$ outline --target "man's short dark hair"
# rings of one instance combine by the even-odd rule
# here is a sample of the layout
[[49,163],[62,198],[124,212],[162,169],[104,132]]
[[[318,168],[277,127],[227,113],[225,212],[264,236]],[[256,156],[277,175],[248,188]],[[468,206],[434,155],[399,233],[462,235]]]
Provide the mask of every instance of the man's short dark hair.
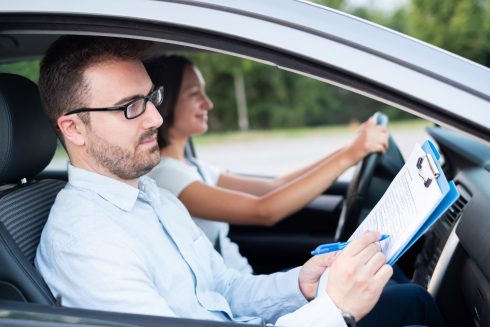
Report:
[[[57,119],[68,111],[84,106],[87,92],[89,87],[84,79],[84,71],[92,65],[107,60],[115,59],[128,60],[140,59],[151,44],[151,42],[118,38],[89,36],[62,36],[49,47],[41,63],[40,69],[39,88],[44,109],[51,122],[56,126]],[[89,124],[89,113],[78,114],[85,124]]]

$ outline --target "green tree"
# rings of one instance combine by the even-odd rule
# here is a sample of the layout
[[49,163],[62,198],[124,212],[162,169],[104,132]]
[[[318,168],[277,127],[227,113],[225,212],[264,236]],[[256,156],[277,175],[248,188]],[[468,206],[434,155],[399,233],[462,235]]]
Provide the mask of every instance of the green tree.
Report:
[[[235,74],[244,70],[247,71],[248,66],[243,60],[229,56],[205,53],[189,54],[187,55],[196,65],[201,71],[206,81],[206,89],[209,96],[214,104],[214,109],[209,113],[210,125],[211,130],[234,130],[239,129],[238,122],[238,117],[237,110],[233,110],[236,106],[234,87],[234,78]],[[246,79],[245,84],[245,88],[249,87]]]
[[37,84],[39,77],[39,66],[40,60],[28,60],[14,63],[0,64],[0,72],[5,73],[10,73],[14,74],[21,75],[31,80]]
[[490,0],[412,0],[408,9],[407,22],[407,33],[425,41],[487,66],[490,66]]

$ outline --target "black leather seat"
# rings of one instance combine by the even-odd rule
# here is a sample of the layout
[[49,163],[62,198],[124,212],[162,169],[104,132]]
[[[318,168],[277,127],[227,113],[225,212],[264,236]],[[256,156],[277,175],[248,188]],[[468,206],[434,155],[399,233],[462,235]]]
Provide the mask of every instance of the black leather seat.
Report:
[[55,300],[45,282],[35,268],[33,263],[42,230],[49,214],[50,209],[58,192],[65,186],[65,180],[34,180],[35,176],[46,167],[52,158],[56,149],[57,139],[53,129],[42,111],[37,85],[23,77],[10,74],[0,74],[0,299],[48,304],[53,304]]

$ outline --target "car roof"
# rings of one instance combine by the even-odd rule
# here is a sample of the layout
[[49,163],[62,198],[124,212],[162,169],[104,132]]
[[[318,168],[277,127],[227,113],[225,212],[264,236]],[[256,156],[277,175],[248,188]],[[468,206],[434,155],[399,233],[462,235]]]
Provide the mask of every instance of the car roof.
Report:
[[[439,123],[455,126],[463,130],[474,132],[483,139],[490,140],[490,69],[453,54],[399,33],[341,12],[302,1],[290,0],[253,0],[241,1],[225,0],[175,1],[120,0],[116,7],[113,3],[96,0],[70,1],[57,0],[47,1],[26,0],[21,2],[5,2],[0,5],[1,14],[18,17],[73,18],[97,18],[99,23],[103,20],[165,26],[167,30],[180,29],[186,32],[178,37],[169,32],[165,35],[147,32],[135,28],[127,33],[113,29],[99,34],[147,38],[165,42],[169,48],[183,46],[194,47],[248,57],[291,70],[305,73],[380,100]],[[3,24],[1,43],[22,43],[22,36],[30,46],[19,52],[31,56],[40,55],[54,34],[81,33],[69,26],[68,21],[63,25],[58,21],[58,27],[46,27],[43,37],[33,34],[30,39],[38,37],[38,46],[28,40],[27,29],[16,29],[14,24]],[[278,60],[273,52],[289,56],[310,66],[307,70],[301,65]],[[210,35],[223,41],[208,42],[198,39]],[[8,60],[9,52],[5,51],[0,60]],[[255,47],[255,52],[242,50],[249,46]],[[224,40],[233,42],[231,46],[224,45]],[[85,33],[92,32],[87,24]],[[261,55],[260,49],[269,50]],[[320,72],[312,66],[318,65]]]

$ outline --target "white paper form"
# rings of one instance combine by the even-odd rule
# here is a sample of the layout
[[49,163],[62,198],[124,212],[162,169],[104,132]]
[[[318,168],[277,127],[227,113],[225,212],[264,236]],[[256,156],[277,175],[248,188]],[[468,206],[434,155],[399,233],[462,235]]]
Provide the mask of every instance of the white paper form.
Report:
[[[393,259],[392,265],[399,256],[417,237],[413,237],[422,233],[445,211],[452,205],[459,195],[453,182],[448,183],[442,173],[437,181],[433,172],[439,169],[439,164],[434,171],[430,166],[427,155],[432,155],[425,152],[420,145],[416,144],[410,156],[381,199],[349,239],[353,240],[365,230],[374,230],[391,236],[380,243],[383,252],[386,256],[388,262]],[[329,268],[321,276],[317,290],[317,295],[322,296],[325,292],[328,281]],[[430,143],[426,142],[424,146],[431,150],[427,152],[435,151]],[[431,177],[431,183],[426,187],[423,182]],[[420,169],[416,166],[420,158],[423,158]],[[433,161],[439,157],[434,154]],[[443,191],[440,187],[445,187]]]
[[[417,166],[417,162],[420,157],[425,157],[426,154],[418,143],[416,144],[410,156],[381,199],[357,229],[352,235],[349,240],[353,240],[361,233],[366,230],[378,231],[383,234],[390,234],[389,238],[381,242],[382,251],[386,256],[388,261],[393,257],[398,254],[418,231],[433,210],[440,201],[443,195],[437,183],[427,160],[423,160],[421,170]],[[424,184],[424,182],[428,178],[433,179],[428,188]]]

